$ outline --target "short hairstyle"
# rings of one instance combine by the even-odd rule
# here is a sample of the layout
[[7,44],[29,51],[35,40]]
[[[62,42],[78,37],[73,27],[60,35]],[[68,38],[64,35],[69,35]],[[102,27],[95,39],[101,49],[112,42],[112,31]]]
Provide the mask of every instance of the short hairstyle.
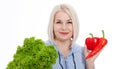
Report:
[[49,22],[48,27],[48,35],[49,39],[53,44],[54,42],[54,36],[53,25],[56,13],[59,11],[63,11],[69,15],[72,20],[73,26],[73,32],[72,45],[73,45],[78,37],[79,33],[79,23],[78,18],[75,11],[70,5],[66,4],[61,4],[56,6],[55,6],[52,11]]

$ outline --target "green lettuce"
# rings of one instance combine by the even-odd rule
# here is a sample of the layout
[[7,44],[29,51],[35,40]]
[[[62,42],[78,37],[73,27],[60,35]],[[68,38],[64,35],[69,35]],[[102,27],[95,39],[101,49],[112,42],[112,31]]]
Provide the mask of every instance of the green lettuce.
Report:
[[46,46],[46,44],[41,40],[43,39],[35,39],[35,37],[30,37],[32,38],[25,38],[23,46],[18,46],[17,49],[16,53],[14,55],[13,60],[9,62],[6,69],[52,69],[52,65],[56,63],[56,60],[58,56],[57,52],[54,47],[53,45]]

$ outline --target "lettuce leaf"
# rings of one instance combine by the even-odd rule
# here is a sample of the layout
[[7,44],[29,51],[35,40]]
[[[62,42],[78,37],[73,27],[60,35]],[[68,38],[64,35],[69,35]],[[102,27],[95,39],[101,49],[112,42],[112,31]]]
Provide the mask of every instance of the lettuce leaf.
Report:
[[23,46],[19,46],[18,45],[17,50],[13,57],[13,60],[9,62],[6,69],[52,69],[52,64],[55,64],[56,62],[56,60],[58,56],[57,52],[54,47],[53,45],[46,46],[46,45],[42,39],[35,39],[35,37],[31,37],[29,38],[25,38]]

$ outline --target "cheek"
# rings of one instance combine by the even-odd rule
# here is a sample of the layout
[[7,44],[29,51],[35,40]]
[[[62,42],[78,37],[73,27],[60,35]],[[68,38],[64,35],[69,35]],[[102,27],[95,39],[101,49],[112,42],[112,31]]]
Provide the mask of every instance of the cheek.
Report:
[[53,30],[55,33],[58,29],[59,28],[55,25],[54,24]]
[[61,25],[54,24],[53,27],[54,32],[55,31],[59,31],[61,29]]
[[69,30],[73,33],[73,26],[69,26]]
[[60,27],[56,25],[54,25],[53,29],[54,35],[57,35],[59,31]]
[[70,31],[70,35],[73,36],[74,32],[74,31],[72,26],[71,25],[69,29]]

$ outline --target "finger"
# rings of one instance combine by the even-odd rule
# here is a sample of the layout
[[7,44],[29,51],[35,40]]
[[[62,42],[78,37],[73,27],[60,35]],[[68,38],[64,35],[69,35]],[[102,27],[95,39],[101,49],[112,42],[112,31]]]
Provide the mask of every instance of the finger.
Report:
[[85,57],[88,53],[88,50],[85,44],[84,47],[84,51]]
[[84,53],[86,53],[87,52],[86,47],[86,45],[84,45]]

